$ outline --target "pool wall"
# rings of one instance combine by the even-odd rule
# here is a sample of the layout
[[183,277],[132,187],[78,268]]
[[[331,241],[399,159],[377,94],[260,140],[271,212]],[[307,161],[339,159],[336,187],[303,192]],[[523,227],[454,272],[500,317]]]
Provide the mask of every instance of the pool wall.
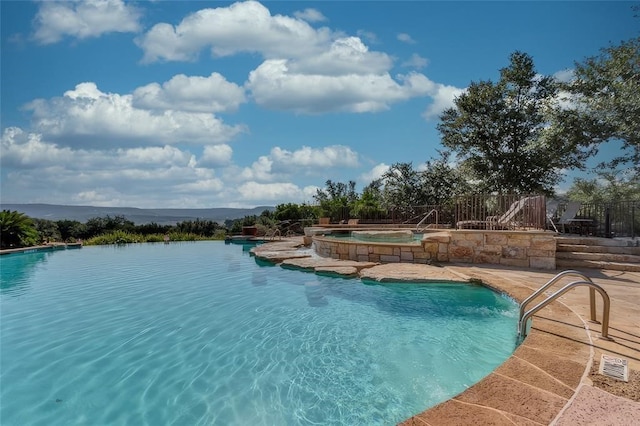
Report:
[[26,247],[7,249],[0,250],[0,255],[5,255],[23,253],[30,253],[47,251],[60,250],[82,248],[82,243],[51,243],[49,244],[36,246]]
[[541,269],[556,269],[556,244],[554,233],[542,231],[496,231],[474,230],[441,230],[433,232],[426,232],[423,239],[419,244],[387,242],[345,241],[323,236],[319,232],[311,238],[317,254],[324,257],[347,260],[387,263],[399,262],[408,263],[454,262],[476,264],[490,264]]

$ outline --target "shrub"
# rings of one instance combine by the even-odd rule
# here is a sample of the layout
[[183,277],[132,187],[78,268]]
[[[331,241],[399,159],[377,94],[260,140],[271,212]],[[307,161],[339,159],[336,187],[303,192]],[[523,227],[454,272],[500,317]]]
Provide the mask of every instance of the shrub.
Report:
[[141,234],[137,234],[124,231],[120,230],[116,230],[111,232],[94,237],[89,239],[84,242],[85,245],[96,245],[119,244],[123,244],[145,242],[145,238]]

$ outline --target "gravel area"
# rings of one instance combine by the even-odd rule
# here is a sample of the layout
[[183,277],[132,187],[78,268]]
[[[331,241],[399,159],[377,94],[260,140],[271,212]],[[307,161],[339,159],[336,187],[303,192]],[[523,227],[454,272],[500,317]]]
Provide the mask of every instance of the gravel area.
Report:
[[589,375],[589,379],[593,382],[593,386],[602,389],[614,395],[630,399],[637,402],[640,402],[640,371],[629,370],[629,382],[624,382],[602,375],[598,373],[599,365],[599,361],[594,360],[592,368]]

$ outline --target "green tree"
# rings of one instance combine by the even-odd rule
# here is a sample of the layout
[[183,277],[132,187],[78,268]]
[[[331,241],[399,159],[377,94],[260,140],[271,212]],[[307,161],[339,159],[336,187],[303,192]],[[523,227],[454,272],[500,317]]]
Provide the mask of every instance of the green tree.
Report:
[[443,111],[438,129],[442,136],[442,144],[456,153],[463,166],[469,170],[471,178],[477,181],[479,190],[494,193],[504,193],[515,192],[552,194],[554,186],[562,179],[562,170],[566,168],[582,168],[591,151],[582,147],[589,142],[575,134],[570,137],[554,128],[550,130],[550,122],[557,107],[556,96],[558,92],[558,85],[553,78],[536,73],[532,57],[523,52],[514,52],[510,57],[510,65],[500,70],[500,80],[496,83],[489,81],[472,82],[466,92],[455,99],[455,107]]
[[576,178],[566,195],[569,199],[587,204],[606,204],[621,201],[640,200],[640,176],[631,173],[613,170],[602,170],[597,172],[597,178],[590,179]]
[[364,188],[362,193],[358,200],[353,203],[351,214],[360,219],[375,219],[380,218],[386,214],[386,209],[383,208],[382,179],[376,179]]
[[34,226],[38,232],[40,241],[56,241],[61,240],[61,235],[58,228],[57,223],[53,221],[45,219],[39,219],[35,218],[37,219],[32,219]]
[[385,201],[388,206],[403,212],[409,211],[414,206],[427,204],[423,186],[424,182],[422,178],[421,173],[414,169],[412,163],[395,163],[383,174],[382,179],[384,183],[384,187],[383,192]]
[[275,219],[279,221],[290,220],[298,220],[302,218],[302,213],[299,205],[295,203],[288,203],[276,205],[275,210],[273,215]]
[[456,197],[462,195],[472,193],[472,186],[468,181],[462,168],[454,167],[450,162],[450,152],[440,152],[440,158],[427,161],[425,169],[421,174],[421,178],[424,182],[422,186],[425,192],[424,197],[428,205],[444,205],[451,204]]
[[625,41],[618,45],[601,49],[600,54],[586,59],[581,63],[576,63],[574,74],[575,78],[566,87],[574,96],[575,108],[572,108],[579,124],[591,137],[594,142],[622,140],[624,152],[609,163],[610,167],[629,164],[634,168],[636,174],[640,173],[640,37]]
[[184,221],[176,224],[175,227],[176,231],[181,233],[188,234],[194,234],[199,236],[210,237],[214,236],[222,227],[216,222],[211,220],[203,220],[198,218],[194,221]]
[[0,248],[10,248],[30,246],[37,244],[39,237],[38,233],[31,218],[22,213],[15,211],[3,210],[0,214]]
[[87,233],[86,229],[86,225],[76,220],[68,220],[59,220],[56,222],[62,241],[68,242],[72,242],[79,238],[84,237]]
[[120,215],[113,216],[108,215],[104,217],[97,217],[89,219],[85,224],[86,230],[85,238],[89,238],[115,231],[133,232],[135,228],[135,224],[124,216]]
[[355,181],[350,181],[346,184],[341,182],[334,182],[331,180],[327,180],[324,189],[318,189],[313,197],[318,203],[322,214],[329,217],[335,221],[344,219],[344,216],[349,216],[352,207],[359,197],[355,189],[356,184]]

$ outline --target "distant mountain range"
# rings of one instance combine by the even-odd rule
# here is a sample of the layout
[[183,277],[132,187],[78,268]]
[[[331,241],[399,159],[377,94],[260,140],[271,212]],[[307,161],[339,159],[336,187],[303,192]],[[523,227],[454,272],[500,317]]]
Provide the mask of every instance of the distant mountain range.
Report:
[[174,224],[179,222],[198,219],[215,221],[221,224],[228,220],[238,219],[251,215],[259,215],[265,210],[273,211],[275,208],[271,206],[260,206],[252,209],[232,208],[184,209],[146,209],[122,207],[69,206],[65,205],[39,204],[0,204],[0,210],[8,210],[21,212],[32,218],[54,220],[76,220],[83,223],[92,218],[110,216],[123,216],[132,221],[137,225],[145,224],[154,222],[161,225]]

